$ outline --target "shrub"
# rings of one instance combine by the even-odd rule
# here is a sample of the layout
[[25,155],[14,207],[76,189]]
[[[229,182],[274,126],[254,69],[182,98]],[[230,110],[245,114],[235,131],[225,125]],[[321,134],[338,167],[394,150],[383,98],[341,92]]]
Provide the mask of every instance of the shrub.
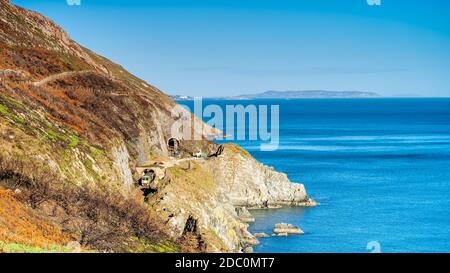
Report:
[[31,208],[46,213],[48,217],[57,222],[65,231],[78,235],[78,240],[83,246],[101,251],[125,252],[133,250],[133,245],[140,241],[158,243],[162,241],[166,242],[169,237],[164,231],[161,221],[154,211],[151,211],[145,203],[121,195],[106,188],[85,188],[76,186],[69,183],[47,167],[35,162],[19,160],[0,156],[0,185],[11,190],[20,189],[22,193],[17,198],[29,204]]

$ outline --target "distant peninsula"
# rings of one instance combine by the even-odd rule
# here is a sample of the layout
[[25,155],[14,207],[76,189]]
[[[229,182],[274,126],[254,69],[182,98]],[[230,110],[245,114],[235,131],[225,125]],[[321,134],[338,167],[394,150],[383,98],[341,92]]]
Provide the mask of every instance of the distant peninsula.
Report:
[[[341,98],[378,98],[383,97],[379,94],[374,92],[352,91],[338,91],[316,90],[290,91],[266,91],[261,93],[231,96],[225,97],[209,97],[209,99],[236,100],[266,99],[300,99]],[[188,100],[192,100],[195,98],[191,96],[179,95],[172,95],[171,98],[177,101]]]
[[[209,99],[232,100],[241,100],[264,99],[306,99],[347,98],[379,98],[383,97],[379,94],[374,92],[352,91],[337,91],[315,90],[304,90],[302,91],[266,91],[261,93],[241,95],[222,97],[203,97]],[[196,98],[192,96],[182,95],[171,95],[171,98],[176,101],[190,100],[194,100]]]
[[349,91],[337,91],[315,90],[304,90],[302,91],[267,91],[262,93],[242,95],[231,97],[234,99],[289,99],[312,98],[375,98],[382,97],[378,94],[373,92]]

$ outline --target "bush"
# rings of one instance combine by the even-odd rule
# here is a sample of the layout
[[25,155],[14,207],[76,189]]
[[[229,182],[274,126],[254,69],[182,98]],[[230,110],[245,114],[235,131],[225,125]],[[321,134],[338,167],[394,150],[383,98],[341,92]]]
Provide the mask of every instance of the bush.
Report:
[[[165,233],[160,220],[155,213],[149,209],[147,205],[131,198],[127,198],[118,193],[106,189],[78,187],[69,183],[47,167],[37,163],[27,162],[0,156],[0,186],[13,190],[20,189],[21,193],[18,198],[27,203],[34,209],[46,213],[48,217],[55,221],[66,231],[77,235],[79,241],[83,246],[101,251],[125,252],[133,250],[133,244],[139,241],[152,242],[158,243],[166,240],[170,237]],[[131,240],[135,237],[139,240]]]

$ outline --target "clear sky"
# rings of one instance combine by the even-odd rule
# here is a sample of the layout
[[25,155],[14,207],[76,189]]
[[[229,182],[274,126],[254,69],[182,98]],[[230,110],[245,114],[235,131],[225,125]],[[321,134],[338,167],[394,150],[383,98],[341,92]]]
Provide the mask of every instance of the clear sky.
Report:
[[260,92],[268,90],[299,90],[312,89],[373,91],[384,95],[415,94],[427,96],[450,96],[450,0],[381,0],[381,6],[369,6],[366,0],[146,0],[139,1],[121,0],[81,0],[81,6],[69,6],[66,0],[12,0],[18,5],[38,11],[56,21],[79,43],[112,60],[121,64],[133,73],[170,94],[205,96],[218,96]]

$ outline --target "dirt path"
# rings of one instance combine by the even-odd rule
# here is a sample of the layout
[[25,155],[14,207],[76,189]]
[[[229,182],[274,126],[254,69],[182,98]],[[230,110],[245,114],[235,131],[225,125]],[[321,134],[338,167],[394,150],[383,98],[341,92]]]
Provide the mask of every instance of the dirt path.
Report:
[[53,81],[64,78],[79,75],[85,75],[91,73],[93,73],[93,71],[89,70],[85,70],[81,71],[74,71],[64,72],[50,76],[47,77],[39,81],[34,82],[33,85],[36,86],[41,86]]

